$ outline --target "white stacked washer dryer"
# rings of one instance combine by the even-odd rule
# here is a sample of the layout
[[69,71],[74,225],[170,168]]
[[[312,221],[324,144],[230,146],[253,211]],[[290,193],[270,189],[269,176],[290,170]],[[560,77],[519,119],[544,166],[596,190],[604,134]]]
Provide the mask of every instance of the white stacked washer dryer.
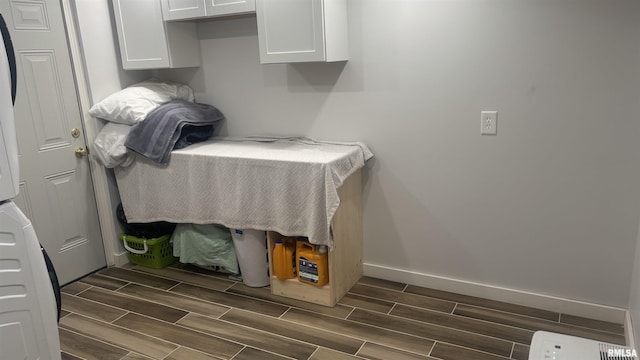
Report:
[[18,154],[13,111],[13,103],[15,99],[16,70],[13,49],[4,20],[0,13],[0,28],[2,35],[0,54],[0,360],[45,360],[61,358],[57,323],[56,298],[53,291],[51,272],[56,273],[45,262],[45,257],[30,221],[12,201],[18,194],[19,185]]

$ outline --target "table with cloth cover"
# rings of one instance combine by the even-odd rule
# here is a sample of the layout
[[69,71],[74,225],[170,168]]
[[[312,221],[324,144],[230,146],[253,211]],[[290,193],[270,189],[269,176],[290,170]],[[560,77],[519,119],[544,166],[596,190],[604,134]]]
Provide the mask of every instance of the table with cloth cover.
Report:
[[279,280],[270,268],[270,289],[273,294],[333,307],[363,275],[362,190],[361,168],[373,155],[364,144],[317,141],[306,138],[253,138],[249,139],[218,138],[173,151],[168,166],[161,166],[139,155],[131,166],[115,168],[116,179],[127,219],[131,222],[166,221],[180,223],[212,223],[224,225],[230,228],[267,230],[269,264],[272,268],[272,255],[276,240],[282,236],[307,236],[311,243],[329,245],[329,283],[319,288],[293,279]]
[[349,176],[362,167],[373,155],[364,144],[321,141],[305,138],[275,138],[253,137],[240,139],[230,138],[217,138],[172,151],[169,166],[161,166],[139,155],[132,166],[116,168],[115,174],[124,210],[129,222],[148,222],[161,221],[202,224],[209,223],[220,224],[230,228],[268,230],[288,236],[307,236],[311,243],[333,247],[330,225],[340,201],[337,190]]

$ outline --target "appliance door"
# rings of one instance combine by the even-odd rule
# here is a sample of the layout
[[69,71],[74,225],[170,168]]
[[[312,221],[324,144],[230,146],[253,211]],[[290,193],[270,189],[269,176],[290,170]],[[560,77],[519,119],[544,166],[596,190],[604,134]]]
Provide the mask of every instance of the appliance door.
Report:
[[56,302],[57,308],[57,319],[59,322],[60,318],[62,309],[61,308],[61,291],[59,281],[52,262],[46,251],[42,245],[40,245],[40,249],[42,252],[45,262],[46,267],[51,284],[54,294]]
[[12,103],[15,104],[16,93],[17,89],[17,81],[16,62],[14,49],[12,43],[8,29],[5,20],[0,13],[0,33],[2,36],[5,49],[9,66],[11,77],[11,89]]
[[33,360],[40,359],[61,359],[57,322],[56,301],[42,252],[31,223],[13,202],[8,201],[0,205],[0,276],[0,358]]
[[9,35],[7,27],[0,13],[0,33],[2,37],[0,53],[0,201],[14,198],[18,193],[19,179],[18,156],[18,150],[16,138],[13,108],[13,103],[15,98],[16,84],[16,77],[15,58],[12,44]]

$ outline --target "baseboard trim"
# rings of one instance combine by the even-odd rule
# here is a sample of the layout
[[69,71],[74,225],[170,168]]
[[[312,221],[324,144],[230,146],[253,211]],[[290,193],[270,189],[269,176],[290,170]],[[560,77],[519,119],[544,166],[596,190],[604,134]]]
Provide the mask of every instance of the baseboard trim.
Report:
[[631,312],[627,310],[625,313],[625,320],[624,325],[625,331],[626,345],[631,348],[636,349],[634,332],[633,329],[632,319]]
[[363,263],[364,273],[367,276],[445,291],[510,303],[551,311],[598,320],[619,323],[626,323],[626,309],[596,304],[530,292],[467,281],[382,266],[368,263]]
[[123,252],[121,253],[114,253],[112,257],[115,266],[121,266],[126,264],[129,263],[128,253],[127,252]]

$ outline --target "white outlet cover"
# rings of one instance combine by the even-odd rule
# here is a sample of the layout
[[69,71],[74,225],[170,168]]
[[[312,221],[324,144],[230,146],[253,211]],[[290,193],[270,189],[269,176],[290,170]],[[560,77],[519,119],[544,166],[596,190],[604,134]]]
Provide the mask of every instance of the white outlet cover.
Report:
[[481,135],[497,135],[497,111],[481,111]]

